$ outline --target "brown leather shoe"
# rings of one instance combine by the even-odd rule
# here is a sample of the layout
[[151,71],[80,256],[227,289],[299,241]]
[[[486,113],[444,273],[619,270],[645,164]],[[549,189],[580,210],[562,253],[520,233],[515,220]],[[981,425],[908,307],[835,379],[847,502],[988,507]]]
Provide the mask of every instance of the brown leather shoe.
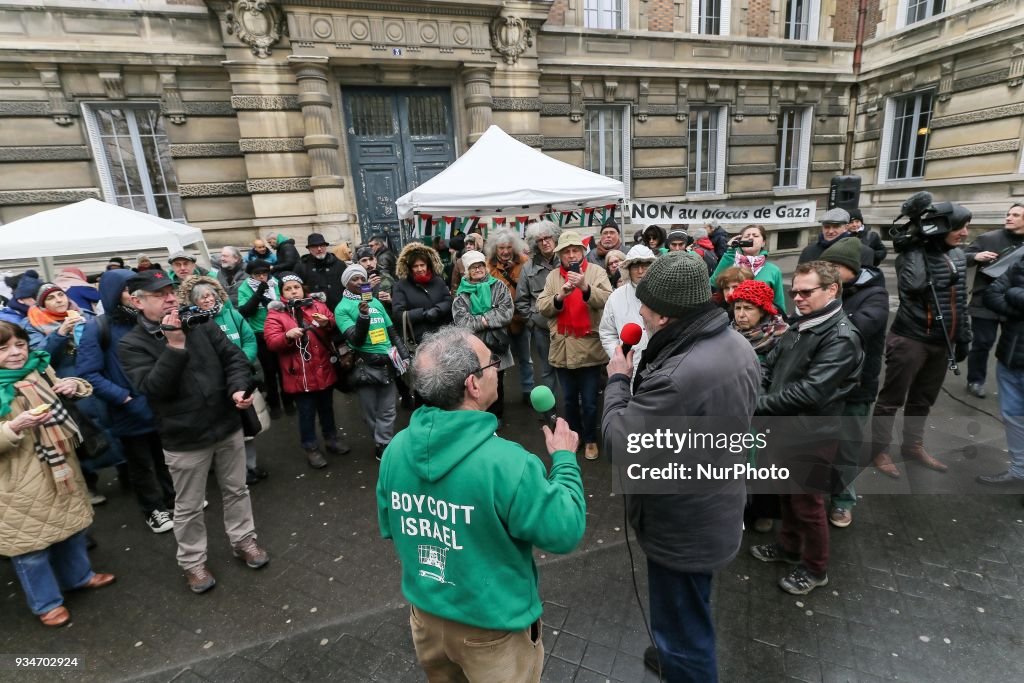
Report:
[[945,473],[948,469],[947,465],[938,460],[927,453],[922,444],[916,443],[902,450],[902,455],[905,461],[914,460],[918,462],[922,465],[938,472]]
[[211,589],[216,585],[216,581],[205,565],[200,565],[184,571],[190,590],[197,594],[205,592]]
[[252,536],[233,547],[234,557],[244,560],[248,567],[255,569],[265,566],[269,561],[269,556],[266,551],[259,547]]
[[891,459],[889,453],[885,451],[881,451],[874,456],[872,463],[879,471],[888,476],[895,479],[900,478],[900,472]]
[[587,443],[585,447],[584,457],[588,460],[594,460],[598,459],[599,455],[599,448],[597,443]]
[[83,589],[95,589],[104,587],[112,583],[116,580],[116,576],[108,573],[95,573],[91,579],[85,584],[79,587]]
[[59,627],[64,625],[70,621],[70,612],[63,606],[59,606],[39,616],[42,624],[49,627]]

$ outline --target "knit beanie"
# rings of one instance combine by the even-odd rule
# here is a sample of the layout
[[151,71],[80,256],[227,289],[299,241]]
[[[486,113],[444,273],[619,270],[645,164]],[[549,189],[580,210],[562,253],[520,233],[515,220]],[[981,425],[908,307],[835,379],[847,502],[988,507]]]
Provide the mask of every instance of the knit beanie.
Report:
[[861,243],[859,239],[855,237],[847,237],[839,240],[834,244],[823,251],[819,258],[821,260],[845,266],[858,275],[861,273]]
[[55,284],[51,283],[43,283],[40,287],[36,296],[35,295],[37,305],[42,306],[49,295],[55,292],[63,292],[63,289]]
[[34,270],[27,270],[20,278],[17,285],[12,292],[12,300],[16,300],[26,298],[35,298],[41,285],[38,273]]
[[341,279],[342,285],[346,286],[355,275],[360,275],[365,279],[368,277],[366,269],[361,265],[357,263],[353,263],[346,268],[343,273]]
[[267,261],[260,259],[256,259],[249,262],[246,266],[246,271],[248,275],[253,275],[259,272],[270,272],[272,269],[272,265]]
[[691,252],[679,251],[665,254],[657,258],[647,271],[637,287],[636,294],[639,300],[655,312],[666,317],[677,318],[684,316],[688,312],[709,302],[711,298],[711,292],[707,267],[703,259]]
[[740,283],[727,298],[727,303],[733,303],[738,300],[747,301],[770,315],[775,315],[779,312],[774,305],[774,289],[766,283],[755,280],[747,280]]

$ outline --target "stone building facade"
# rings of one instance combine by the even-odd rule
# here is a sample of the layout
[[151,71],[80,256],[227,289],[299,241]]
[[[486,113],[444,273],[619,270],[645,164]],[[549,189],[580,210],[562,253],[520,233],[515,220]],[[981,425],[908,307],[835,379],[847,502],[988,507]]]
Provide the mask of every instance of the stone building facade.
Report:
[[[91,196],[202,226],[211,244],[241,243],[273,228],[297,236],[315,230],[356,241],[378,230],[398,231],[393,199],[443,169],[494,123],[527,144],[565,161],[623,179],[630,197],[680,202],[735,204],[814,199],[823,207],[832,175],[855,173],[863,178],[861,206],[872,223],[889,222],[903,197],[922,188],[971,206],[977,228],[999,224],[1009,198],[1024,198],[1022,147],[1024,103],[1024,0],[409,0],[0,0],[0,222]],[[782,251],[803,245],[810,225],[773,228],[772,245]]]

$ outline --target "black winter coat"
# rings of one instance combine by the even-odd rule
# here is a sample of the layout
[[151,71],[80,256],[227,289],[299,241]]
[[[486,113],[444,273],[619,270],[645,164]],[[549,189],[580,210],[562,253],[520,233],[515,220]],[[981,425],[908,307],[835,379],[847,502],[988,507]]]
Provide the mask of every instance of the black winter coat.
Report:
[[384,248],[383,250],[376,254],[377,264],[377,269],[388,272],[392,277],[397,279],[396,270],[397,260],[395,254],[390,249]]
[[286,272],[294,272],[299,260],[299,254],[295,245],[294,239],[288,239],[283,242],[278,243],[276,249],[276,254],[277,258],[276,262],[272,267],[272,273],[276,274]]
[[995,314],[1003,318],[1002,329],[996,348],[996,358],[1007,367],[1014,369],[1024,368],[1024,261],[1018,261],[984,290],[982,295],[984,304]]
[[[890,332],[925,343],[945,346],[944,326],[953,344],[964,346],[971,342],[970,321],[967,310],[966,262],[963,250],[958,247],[946,250],[942,245],[931,244],[913,247],[898,255],[896,261],[897,282],[900,304]],[[939,310],[943,319],[940,325],[935,308],[935,298],[928,284],[929,272],[932,277],[939,304]]]
[[337,258],[333,253],[328,252],[323,260],[318,260],[309,253],[300,258],[294,272],[302,278],[303,282],[310,292],[319,292],[325,294],[328,308],[333,311],[342,298],[344,290],[341,281],[341,277],[347,266],[346,262]]
[[[756,414],[770,416],[833,416],[842,414],[847,396],[857,386],[863,363],[863,355],[860,334],[843,311],[815,326],[800,331],[800,322],[795,322],[763,361],[766,392],[758,397]],[[808,434],[815,431],[816,421],[806,421],[804,425]],[[833,436],[829,431],[821,436]]]
[[888,254],[888,249],[883,242],[882,239],[878,233],[870,230],[866,225],[857,235],[863,244],[872,250],[873,254],[873,263],[861,265],[870,265],[876,268],[881,264]]
[[1017,235],[1005,229],[999,229],[981,234],[964,251],[967,268],[978,266],[974,279],[972,293],[968,309],[971,316],[995,320],[998,316],[984,301],[984,293],[987,287],[993,282],[993,278],[980,271],[989,264],[977,262],[974,257],[985,250],[999,253],[1017,246],[1024,242],[1024,235]]
[[392,318],[395,326],[401,329],[403,314],[407,311],[413,330],[413,335],[417,343],[421,341],[424,334],[437,331],[441,327],[452,323],[452,297],[447,285],[439,276],[435,275],[426,285],[417,284],[409,278],[395,281],[392,290]]
[[118,349],[122,367],[135,390],[146,397],[156,417],[157,430],[165,448],[169,450],[195,450],[208,447],[241,429],[240,413],[230,396],[236,392],[247,390],[253,376],[249,363],[241,349],[233,344],[215,323],[202,324],[188,332],[184,350],[170,349],[165,338],[152,335],[139,323],[119,342]]
[[870,403],[874,401],[879,389],[879,379],[882,369],[889,310],[889,297],[882,272],[871,268],[864,268],[858,280],[852,285],[844,286],[842,298],[844,312],[860,333],[864,355],[864,361],[858,386],[847,396],[847,403]]

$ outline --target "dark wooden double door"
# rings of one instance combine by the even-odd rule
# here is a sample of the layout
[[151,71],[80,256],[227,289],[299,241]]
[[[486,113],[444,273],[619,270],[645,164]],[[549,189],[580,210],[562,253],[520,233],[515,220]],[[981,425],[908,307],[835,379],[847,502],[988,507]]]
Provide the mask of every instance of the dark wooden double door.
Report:
[[346,88],[343,92],[345,123],[359,213],[359,220],[363,241],[377,233],[388,233],[395,248],[403,244],[407,236],[401,228],[395,204],[396,199],[443,171],[455,158],[450,92],[444,90],[415,88],[403,89],[381,88]]

